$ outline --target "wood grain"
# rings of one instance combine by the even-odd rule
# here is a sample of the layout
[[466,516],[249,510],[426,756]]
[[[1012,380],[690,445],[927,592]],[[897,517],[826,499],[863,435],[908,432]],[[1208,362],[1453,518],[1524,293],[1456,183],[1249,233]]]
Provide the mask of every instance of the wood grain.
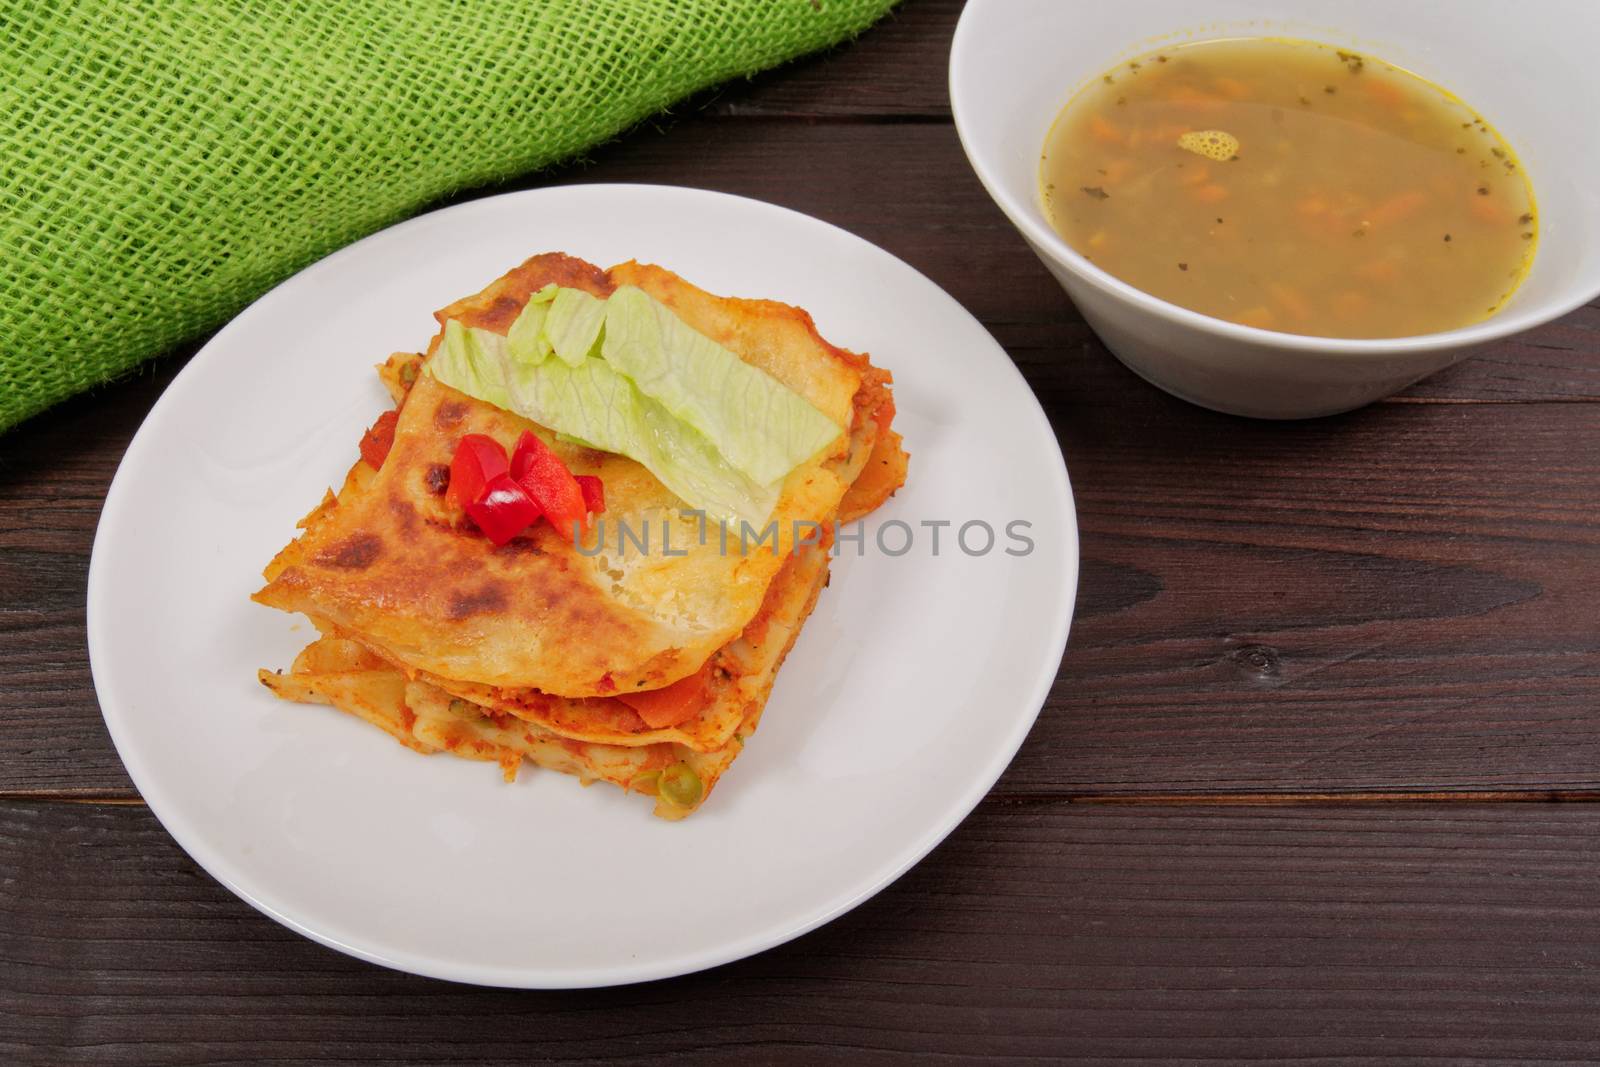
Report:
[[[1378,406],[1345,418],[1282,426],[1211,415],[1132,383],[1120,405],[1080,402],[1069,363],[1025,365],[1039,393],[1049,399],[1074,477],[1084,541],[1080,607],[1058,685],[1000,791],[1045,793],[1494,789],[1593,790],[1600,784],[1600,636],[1593,612],[1600,595],[1600,459],[1580,442],[1600,442],[1600,405]],[[6,687],[0,690],[0,780],[6,790],[121,795],[129,788],[98,721],[82,650],[82,581],[98,499],[111,473],[84,418],[70,411],[38,427],[37,450],[63,460],[29,495],[13,480],[0,494],[0,585],[9,593],[0,621]],[[41,509],[51,516],[42,527],[28,517]]]
[[142,809],[0,804],[0,1004],[0,1051],[9,1062],[144,1063],[256,1062],[519,1063],[534,1060],[729,1063],[901,1062],[932,1057],[961,1062],[1382,1060],[1386,1062],[1582,1061],[1600,1055],[1600,903],[1590,873],[1600,858],[1600,808],[1587,806],[1210,809],[1082,808],[1057,802],[989,801],[927,861],[881,895],[827,928],[754,958],[688,978],[619,989],[555,994],[476,990],[384,971],[335,954],[261,918],[197,870]]
[[[1001,791],[1088,795],[1099,793],[1486,789],[1593,790],[1600,779],[1600,629],[1600,404],[1600,309],[1588,308],[1422,384],[1400,399],[1343,417],[1282,426],[1212,414],[1150,389],[1108,355],[969,175],[947,127],[743,121],[736,137],[719,122],[688,120],[664,134],[644,130],[561,181],[671,179],[776,200],[864,233],[926,272],[981,316],[1018,363],[1055,424],[1074,480],[1083,535],[1082,602],[1061,681]],[[0,755],[0,792],[127,796],[130,787],[99,723],[83,647],[83,585],[98,507],[126,442],[178,362],[168,359],[128,383],[97,390],[0,439]],[[915,376],[915,353],[878,352],[875,357],[907,378]]]
[[1594,788],[1600,761],[1600,640],[1600,517],[1593,442],[1600,442],[1600,406],[1374,407],[1342,419],[1281,426],[1195,414],[1177,401],[1157,398],[1149,419],[1131,419],[1127,409],[1070,401],[1057,421],[1075,479],[1085,556],[1082,598],[1062,677],[1044,717],[1004,783],[1011,789],[1200,790],[1427,788]]
[[[1083,572],[1071,645],[1039,723],[994,794],[926,862],[855,912],[797,942],[699,976],[624,989],[555,994],[475,990],[383,971],[318,947],[253,912],[188,861],[138,801],[100,723],[84,647],[84,586],[99,507],[128,439],[193,346],[0,437],[0,1063],[519,1063],[537,1060],[650,1063],[1127,1062],[1579,1063],[1600,1061],[1600,805],[1540,799],[1600,800],[1600,304],[1592,305],[1350,416],[1282,426],[1212,415],[1149,388],[1109,356],[975,181],[949,122],[944,66],[959,0],[912,0],[855,44],[699,97],[564,169],[511,185],[617,181],[693,184],[781,203],[856,231],[925,272],[983,320],[1017,362],[1051,417],[1072,469],[1082,529]],[[879,361],[914,377],[916,353],[878,352]]]
[[777,117],[807,121],[897,121],[948,120],[950,109],[945,83],[949,41],[963,6],[962,0],[916,0],[901,4],[857,41],[801,60],[763,76],[727,85],[677,110],[687,113],[702,107],[710,114],[724,118]]

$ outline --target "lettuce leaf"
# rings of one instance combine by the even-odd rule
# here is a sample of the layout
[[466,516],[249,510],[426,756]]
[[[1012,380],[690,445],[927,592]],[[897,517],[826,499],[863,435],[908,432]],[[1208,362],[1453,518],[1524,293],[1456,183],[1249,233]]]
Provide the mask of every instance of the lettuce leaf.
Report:
[[764,371],[741,360],[736,354],[689,326],[667,307],[636,286],[622,286],[604,302],[605,329],[601,353],[608,364],[631,379],[640,392],[701,433],[731,465],[762,485],[781,478],[838,438],[843,431],[817,408]]
[[574,366],[558,358],[531,363],[512,358],[504,337],[451,320],[446,323],[444,342],[426,369],[442,383],[481,400],[512,411],[561,435],[600,450],[621,454],[642,464],[673,493],[712,519],[764,523],[777,501],[781,480],[760,484],[729,464],[704,435],[671,414],[663,405],[643,395],[631,380],[597,356],[589,355]]
[[466,327],[456,319],[446,320],[443,342],[434,356],[427,364],[428,371],[439,380],[466,394],[498,407],[511,409],[511,398],[506,381],[506,374],[510,361],[506,337],[482,330]]
[[546,322],[550,312],[550,305],[557,298],[559,287],[552,282],[530,297],[526,305],[507,333],[506,340],[510,356],[519,362],[536,364],[543,361],[552,351],[552,345],[547,335]]
[[608,301],[599,299],[581,290],[562,287],[557,290],[543,324],[544,333],[556,356],[571,367],[576,367],[590,355],[600,337],[601,330],[607,318]]
[[672,310],[637,287],[623,286],[604,301],[580,290],[551,285],[533,295],[505,336],[447,320],[443,343],[427,367],[444,384],[545,426],[564,439],[635,459],[692,507],[720,520],[764,521],[774,506],[784,477],[838,438],[843,430],[801,396],[678,318]]

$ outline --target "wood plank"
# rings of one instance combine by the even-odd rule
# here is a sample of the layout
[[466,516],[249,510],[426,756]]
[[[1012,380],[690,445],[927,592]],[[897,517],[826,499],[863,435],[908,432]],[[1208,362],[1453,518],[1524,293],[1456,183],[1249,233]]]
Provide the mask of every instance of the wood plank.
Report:
[[[1147,387],[1107,355],[971,177],[948,128],[742,121],[736,136],[726,124],[690,120],[666,137],[643,131],[561,180],[673,180],[773,199],[861,232],[917,265],[981,316],[1013,355],[1054,420],[1076,482],[1085,536],[1082,611],[1058,690],[1003,789],[1030,792],[1441,789],[1455,781],[1472,788],[1592,789],[1600,775],[1594,710],[1600,652],[1591,613],[1600,568],[1594,532],[1600,499],[1599,407],[1582,401],[1600,393],[1600,308],[1592,307],[1416,387],[1403,400],[1340,418],[1295,425],[1260,424],[1201,411]],[[71,402],[0,439],[0,670],[0,791],[128,795],[129,786],[99,723],[83,647],[83,586],[98,507],[128,438],[179,362],[166,359],[127,382]],[[880,360],[908,375],[904,356],[878,352]]]
[[948,118],[950,110],[946,86],[949,46],[964,0],[907,0],[856,40],[743,82],[730,83],[676,110],[687,114],[701,108],[713,116],[738,118],[751,116],[845,120],[919,120]]
[[1326,790],[1484,788],[1594,789],[1600,780],[1600,640],[1600,407],[1584,404],[1453,406],[1378,405],[1346,417],[1283,425],[1212,415],[1146,389],[1140,414],[1077,386],[1071,365],[1050,363],[1029,375],[1054,416],[1075,482],[1085,560],[1079,608],[1062,675],[1048,708],[1003,784],[1007,789],[1076,792]]
[[[1280,426],[1211,415],[1132,382],[1120,403],[1096,403],[1072,384],[1072,363],[1027,366],[1035,387],[1049,401],[1075,479],[1085,556],[1079,610],[1060,682],[1000,790],[1080,795],[1111,793],[1487,789],[1594,790],[1600,782],[1600,641],[1593,605],[1600,602],[1600,405],[1377,406],[1343,419]],[[132,420],[97,419],[95,401],[84,401],[7,439],[23,448],[0,498],[0,663],[10,683],[0,691],[0,790],[125,795],[128,785],[98,719],[82,646],[82,591],[97,502],[111,473],[105,436],[129,430]]]
[[101,506],[124,450],[146,414],[190,352],[147,365],[126,381],[98,388],[54,408],[0,438],[0,674],[0,791],[43,789],[50,792],[135,796],[100,720],[86,654],[85,609],[88,563]]
[[1177,810],[990,801],[905,879],[836,923],[784,947],[698,976],[634,987],[567,993],[512,993],[448,985],[370,967],[308,942],[251,911],[195,868],[142,809],[15,803],[0,805],[0,987],[0,1054],[12,1062],[141,1063],[257,1062],[518,1063],[538,1058],[701,1063],[901,1062],[935,1056],[959,1060],[1281,1061],[1294,1058],[1419,1063],[1591,1060],[1600,1053],[1600,907],[1592,876],[1600,857],[1600,806],[1572,805]]

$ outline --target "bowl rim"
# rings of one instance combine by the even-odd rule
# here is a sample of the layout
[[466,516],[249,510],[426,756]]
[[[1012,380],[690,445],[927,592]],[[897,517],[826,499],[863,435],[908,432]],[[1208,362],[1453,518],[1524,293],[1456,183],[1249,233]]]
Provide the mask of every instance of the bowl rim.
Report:
[[1051,226],[1040,221],[1028,204],[1021,203],[991,169],[978,144],[971,118],[963,109],[974,66],[967,54],[977,25],[987,10],[999,15],[999,4],[967,3],[960,16],[951,43],[948,71],[948,90],[953,122],[965,156],[988,195],[1036,250],[1091,286],[1150,317],[1226,340],[1324,355],[1383,356],[1437,352],[1467,348],[1518,334],[1573,312],[1600,296],[1600,279],[1594,279],[1569,298],[1541,303],[1516,312],[1502,310],[1476,323],[1446,331],[1387,338],[1344,338],[1290,333],[1242,325],[1194,311],[1152,295],[1108,273],[1075,251]]

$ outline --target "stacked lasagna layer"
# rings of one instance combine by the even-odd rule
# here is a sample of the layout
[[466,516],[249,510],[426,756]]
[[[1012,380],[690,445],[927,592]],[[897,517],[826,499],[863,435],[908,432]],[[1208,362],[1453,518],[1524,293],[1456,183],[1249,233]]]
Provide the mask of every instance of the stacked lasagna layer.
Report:
[[[770,520],[755,527],[693,512],[642,465],[623,456],[594,450],[443,384],[427,371],[444,331],[423,355],[396,354],[379,369],[399,409],[392,444],[376,468],[365,460],[300,524],[305,531],[272,560],[258,602],[309,616],[321,633],[286,673],[262,670],[262,682],[284,699],[333,705],[381,727],[410,748],[499,762],[510,778],[524,761],[656,797],[656,815],[680,819],[702,803],[756,727],[777,672],[828,579],[830,531],[876,508],[903,483],[908,460],[891,425],[894,409],[887,373],[820,338],[806,312],[780,303],[714,297],[660,268],[629,263],[605,271],[562,254],[533,257],[482,291],[437,313],[438,320],[504,334],[533,295],[553,283],[605,298],[621,285],[641,288],[687,324],[794,391],[842,428],[838,440],[786,475]],[[483,434],[508,447],[525,431],[536,432],[574,473],[601,479],[606,510],[573,542],[542,522],[504,545],[494,546],[448,499],[451,454],[464,434]]]

